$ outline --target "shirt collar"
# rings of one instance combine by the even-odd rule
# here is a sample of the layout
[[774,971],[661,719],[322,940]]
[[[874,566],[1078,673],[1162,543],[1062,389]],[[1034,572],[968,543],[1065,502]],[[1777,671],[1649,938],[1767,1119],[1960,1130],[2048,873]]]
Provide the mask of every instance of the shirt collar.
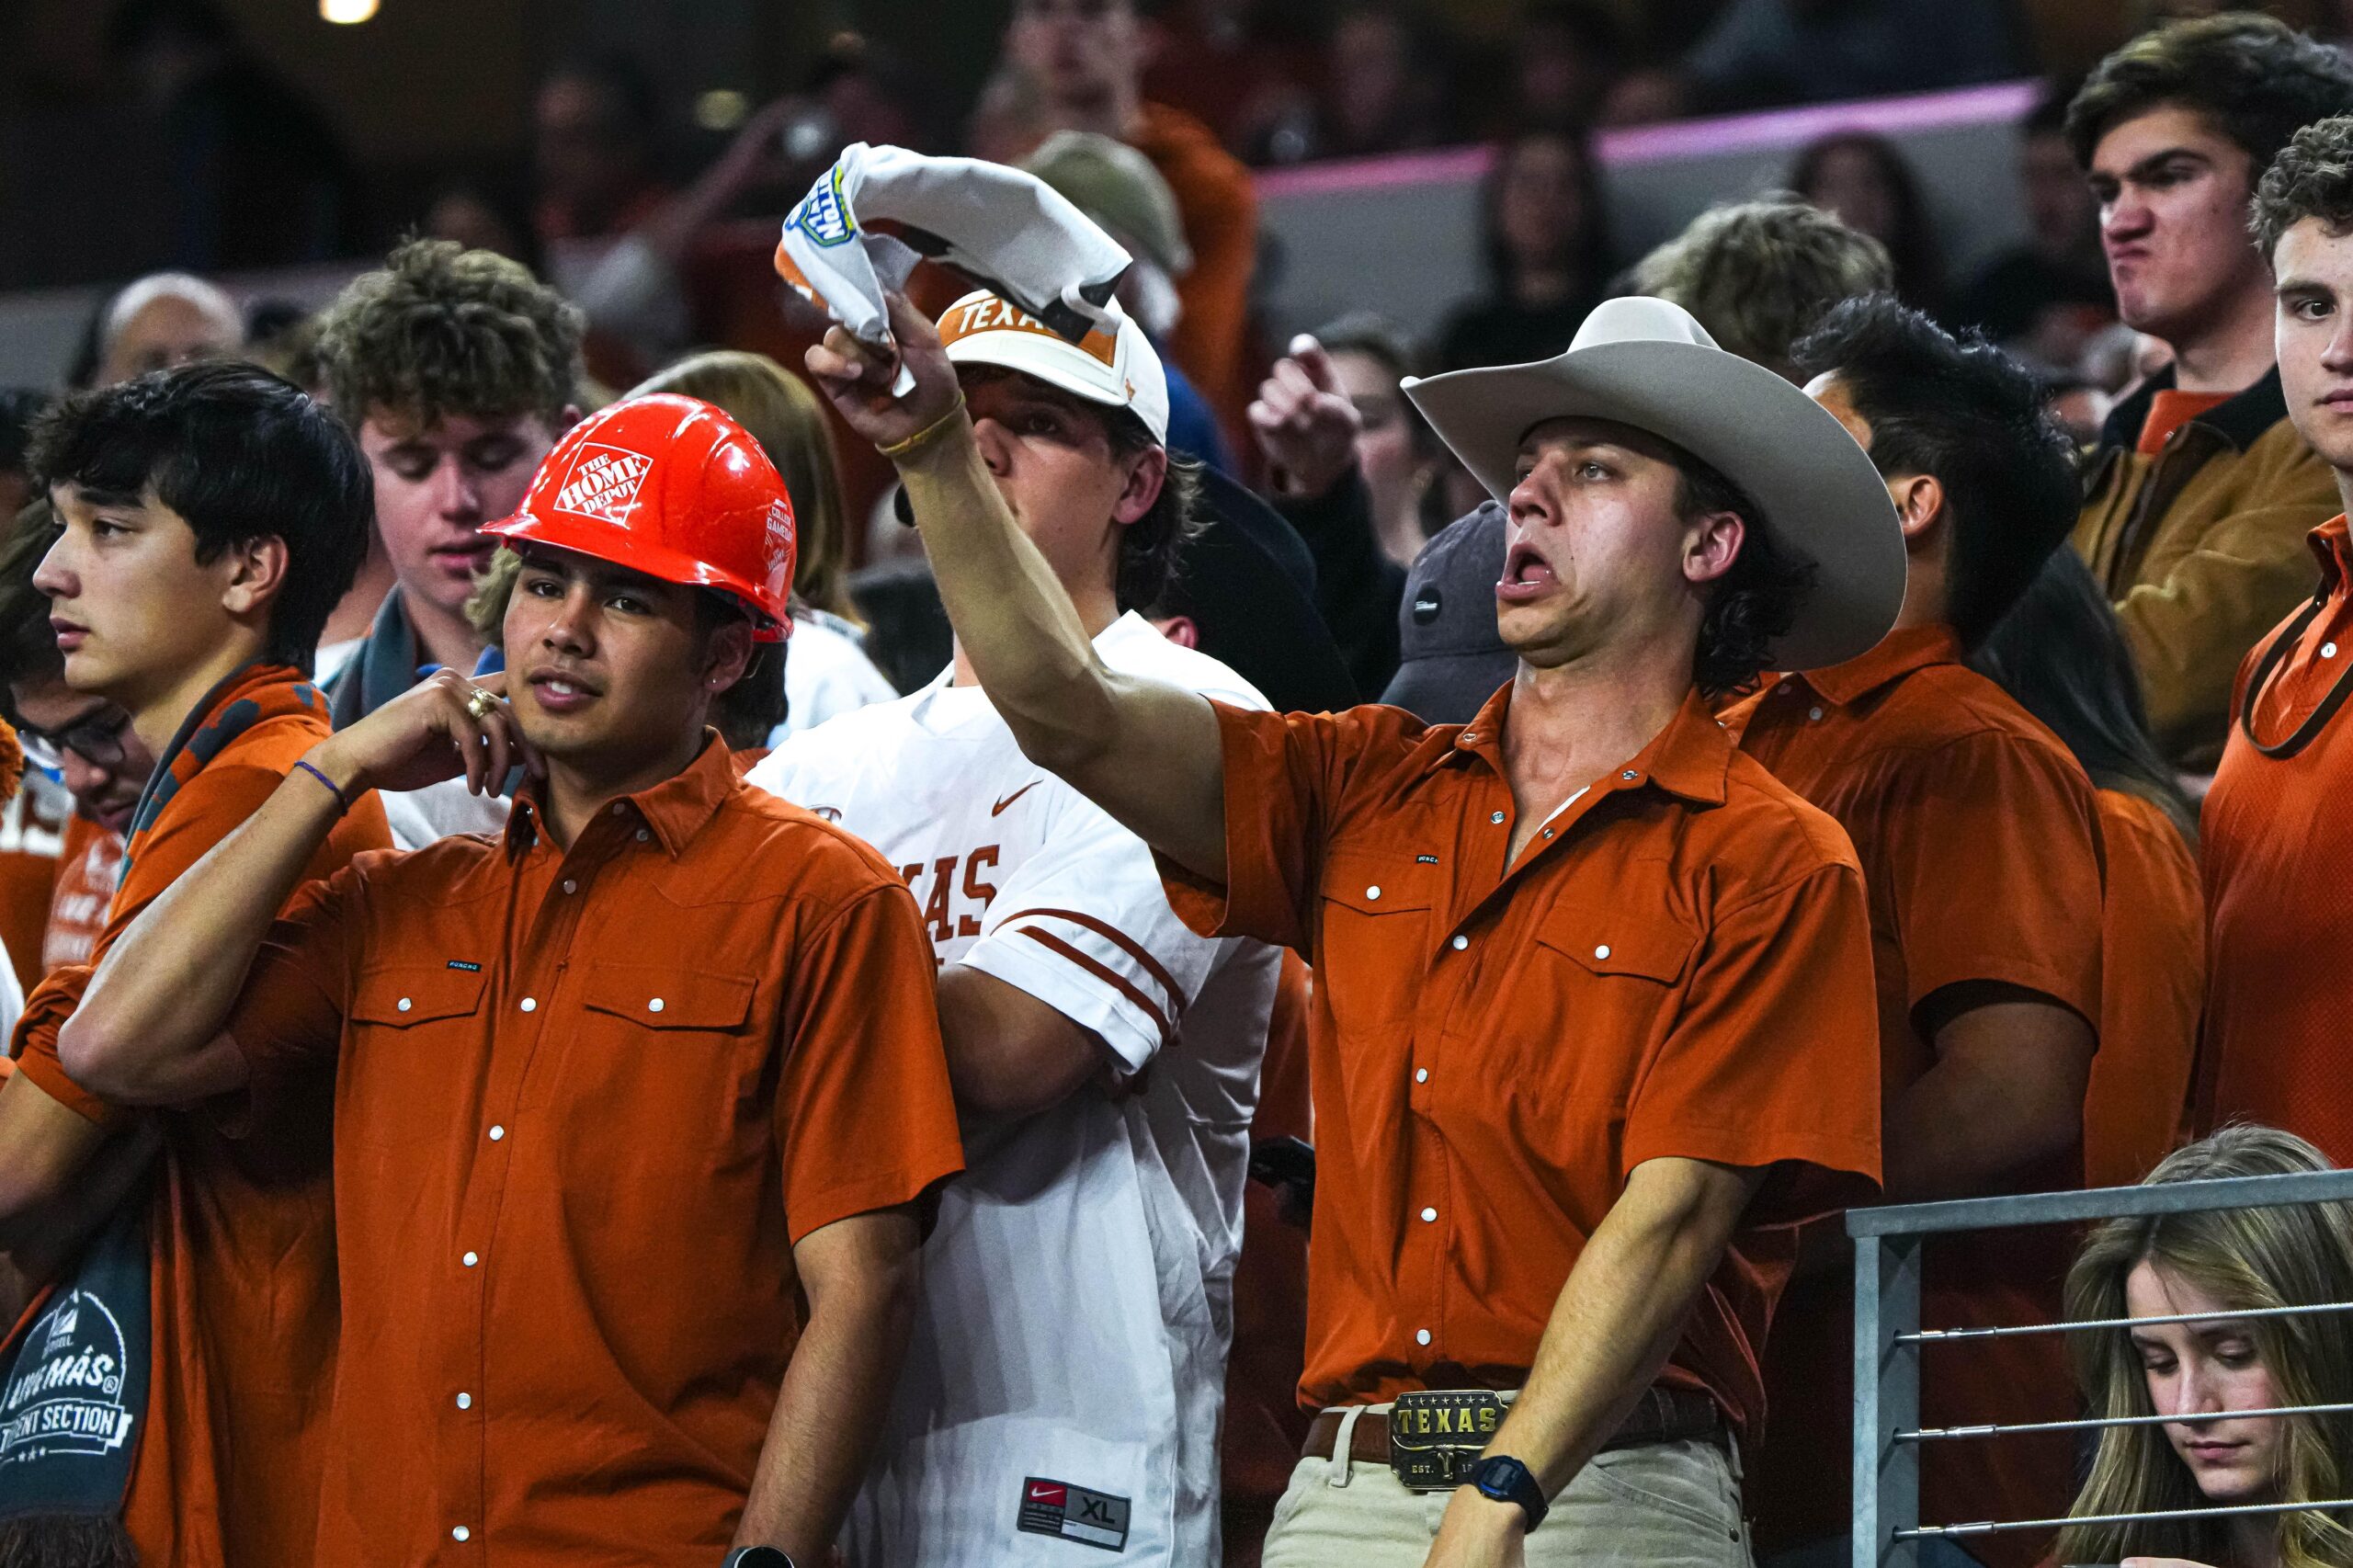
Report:
[[2341,514],[2308,534],[2308,542],[2319,562],[2324,594],[2340,590],[2345,584],[2353,580],[2353,528],[2348,528],[2347,516]]
[[1798,675],[1817,693],[1834,705],[1846,706],[1916,671],[1935,665],[1961,663],[1963,653],[1958,635],[1949,626],[1935,624],[1893,631],[1867,653],[1836,665]]
[[[1663,730],[1614,776],[1604,776],[1607,785],[1638,787],[1645,781],[1693,802],[1711,805],[1724,802],[1728,773],[1735,740],[1694,687]],[[1489,699],[1473,719],[1432,760],[1432,767],[1461,756],[1476,756],[1500,775],[1506,774],[1501,744],[1514,687],[1508,684]]]
[[[740,784],[730,749],[715,730],[706,728],[702,749],[685,769],[656,785],[610,802],[603,811],[613,815],[635,815],[650,829],[668,855],[676,859]],[[509,816],[505,841],[510,854],[528,848],[538,839],[537,816],[543,811],[542,784],[535,780],[527,786]]]

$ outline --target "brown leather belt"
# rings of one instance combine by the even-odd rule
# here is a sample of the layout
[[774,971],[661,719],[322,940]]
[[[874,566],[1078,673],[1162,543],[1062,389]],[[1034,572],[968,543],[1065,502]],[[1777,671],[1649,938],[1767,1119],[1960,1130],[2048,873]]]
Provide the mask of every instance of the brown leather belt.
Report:
[[[1397,1471],[1409,1484],[1448,1485],[1484,1449],[1495,1425],[1475,1421],[1458,1442],[1397,1432],[1398,1426],[1427,1427],[1427,1421],[1418,1421],[1413,1401],[1431,1398],[1418,1394],[1386,1413],[1369,1413],[1355,1423],[1348,1457],[1356,1462],[1381,1464]],[[1716,1402],[1704,1393],[1678,1387],[1654,1385],[1601,1449],[1608,1450],[1677,1441],[1713,1438],[1724,1430],[1723,1417]],[[1313,1419],[1302,1449],[1302,1458],[1331,1459],[1346,1411],[1327,1410]],[[1431,1469],[1431,1461],[1442,1455],[1453,1462]],[[1493,1395],[1472,1396],[1492,1403]]]

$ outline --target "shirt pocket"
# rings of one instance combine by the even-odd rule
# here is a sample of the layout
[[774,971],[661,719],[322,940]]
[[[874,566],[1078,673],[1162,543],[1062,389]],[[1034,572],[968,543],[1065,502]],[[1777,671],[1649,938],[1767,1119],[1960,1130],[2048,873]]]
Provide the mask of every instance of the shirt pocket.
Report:
[[468,1115],[476,1071],[485,1055],[482,1018],[487,977],[483,971],[454,969],[445,964],[383,964],[363,971],[356,983],[347,1017],[348,1040],[341,1070],[347,1102],[399,1110],[351,1119],[341,1125],[363,1146],[413,1142],[439,1136],[454,1119]]
[[583,1184],[597,1188],[587,1209],[617,1225],[676,1223],[678,1210],[660,1211],[724,1171],[747,1169],[769,1158],[776,1078],[767,1046],[773,1030],[752,1027],[756,980],[746,973],[675,964],[595,963],[585,967],[581,979],[579,1028],[550,1061],[552,1072],[537,1074],[538,1090],[568,1115],[624,1104],[660,1135],[598,1144],[593,1155],[599,1171]]
[[1608,1107],[1613,1117],[1624,1110],[1654,1041],[1672,1023],[1682,992],[1682,982],[1699,941],[1695,933],[1673,924],[1643,926],[1597,913],[1549,918],[1537,927],[1535,961],[1545,971],[1531,991],[1543,997],[1547,1039],[1528,1041],[1539,1057],[1529,1063],[1530,1086],[1540,1086],[1547,1103]]
[[1408,857],[1341,850],[1326,858],[1320,891],[1321,941],[1315,967],[1340,1030],[1353,1034],[1410,1023],[1423,977],[1438,891],[1436,869]]
[[753,976],[660,965],[598,964],[588,969],[583,983],[583,1006],[591,1014],[625,1021],[659,1035],[664,1045],[687,1046],[699,1038],[733,1037],[741,1033],[748,1018],[756,983]]

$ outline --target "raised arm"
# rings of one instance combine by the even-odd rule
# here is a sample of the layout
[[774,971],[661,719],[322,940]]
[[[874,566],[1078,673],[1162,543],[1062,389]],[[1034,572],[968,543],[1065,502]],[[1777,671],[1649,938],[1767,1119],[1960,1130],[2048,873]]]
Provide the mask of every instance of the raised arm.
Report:
[[941,597],[966,656],[1026,755],[1069,782],[1152,846],[1202,877],[1222,881],[1225,869],[1222,764],[1216,719],[1207,699],[1187,689],[1112,672],[1100,662],[1063,589],[1003,501],[965,411],[955,374],[931,323],[895,294],[890,299],[892,330],[915,385],[903,401],[888,395],[891,367],[838,326],[807,354],[807,368],[854,429],[893,459],[925,541]]
[[[466,706],[474,686],[445,670],[362,722],[313,747],[307,761],[324,778],[298,767],[251,817],[147,906],[105,955],[80,1006],[60,1030],[57,1049],[66,1074],[95,1095],[124,1106],[185,1105],[238,1089],[246,1082],[247,1065],[233,1043],[221,1035],[261,944],[348,801],[371,789],[410,790],[464,773],[476,790],[495,788],[522,744],[502,701],[478,718]],[[504,690],[504,675],[478,683],[494,695]]]

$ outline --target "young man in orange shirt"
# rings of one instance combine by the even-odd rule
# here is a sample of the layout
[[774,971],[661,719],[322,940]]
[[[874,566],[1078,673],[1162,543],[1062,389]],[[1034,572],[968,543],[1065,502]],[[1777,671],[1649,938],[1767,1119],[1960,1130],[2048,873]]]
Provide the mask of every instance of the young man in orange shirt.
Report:
[[[783,485],[752,437],[707,403],[659,394],[608,407],[557,444],[517,514],[492,528],[525,557],[503,624],[507,671],[476,685],[446,669],[314,749],[235,836],[145,913],[109,956],[60,1046],[71,1072],[124,1101],[203,1107],[239,1126],[306,1073],[335,1073],[335,1170],[344,1338],[323,1450],[318,1560],[710,1568],[730,1551],[823,1562],[863,1468],[907,1342],[923,1199],[962,1162],[933,995],[934,962],[912,898],[891,866],[843,832],[742,783],[706,715],[762,642],[786,636],[794,531]],[[277,910],[354,798],[455,778],[494,790],[519,759],[534,772],[500,836],[452,835],[414,853],[365,858]]]
[[[56,1033],[87,987],[89,970],[69,966],[36,990],[17,1039],[19,1071],[0,1088],[0,1243],[60,1285],[52,1309],[18,1329],[0,1406],[0,1544],[58,1551],[66,1542],[113,1540],[154,1563],[307,1563],[316,1502],[316,1440],[337,1344],[332,1210],[324,1132],[333,1085],[313,1075],[270,1107],[268,1152],[231,1144],[197,1119],[133,1116],[60,1065]],[[129,866],[96,950],[102,956],[134,917],[257,808],[302,754],[327,734],[324,700],[304,676],[320,631],[366,549],[369,488],[365,462],[343,426],[295,388],[253,367],[219,363],[159,373],[63,402],[38,431],[32,460],[62,526],[32,581],[49,598],[67,687],[128,713],[134,743],[159,759],[129,819]],[[368,798],[297,869],[321,877],[389,840],[381,809]],[[51,1375],[87,1351],[122,1365],[115,1384],[85,1385]],[[60,1425],[111,1441],[41,1441]],[[96,1221],[105,1228],[68,1271],[58,1272]],[[163,1154],[152,1186],[135,1186],[159,1142]]]
[[1523,660],[1517,680],[1467,727],[1427,729],[1394,709],[1313,716],[1248,712],[1106,666],[1000,495],[932,324],[898,301],[892,325],[914,390],[892,400],[889,368],[837,329],[808,362],[845,415],[897,462],[964,651],[1023,747],[1155,847],[1173,902],[1198,931],[1279,941],[1311,958],[1317,976],[1310,1028],[1319,1165],[1304,1398],[1324,1406],[1265,1548],[1267,1568],[1547,1563],[1649,1558],[1731,1564],[1747,1561],[1733,1444],[1761,1415],[1756,1357],[1787,1255],[1773,1225],[1870,1192],[1877,1173],[1877,1094],[1867,915],[1853,858],[1833,824],[1737,753],[1705,698],[1753,677],[1778,639],[1794,664],[1850,658],[1885,632],[1901,592],[1901,545],[1883,488],[1850,437],[1784,380],[1718,350],[1677,306],[1631,299],[1597,310],[1568,353],[1544,365],[1446,376],[1413,389],[1421,409],[1514,516],[1499,622]]
[[[1905,535],[1906,590],[1895,631],[1859,659],[1784,678],[1727,715],[1745,752],[1842,824],[1855,846],[1871,903],[1888,1197],[1908,1202],[2080,1186],[2082,1110],[2099,1017],[2102,869],[2092,787],[2065,747],[1995,684],[1961,662],[2014,602],[2070,528],[2076,492],[2070,449],[2026,368],[1987,345],[1960,345],[1927,318],[1883,295],[1838,306],[1795,353],[1811,392],[1866,447],[1885,480]],[[1831,1221],[1788,1294],[1766,1362],[1770,1423],[1756,1490],[1767,1558],[1833,1538],[1846,1555],[1852,1339],[1844,1233]],[[1931,1255],[1924,1314],[1930,1326],[1991,1326],[2053,1319],[2070,1250],[2063,1235],[1955,1238]],[[2070,1473],[2063,1437],[2039,1449],[2015,1441],[1941,1445],[1924,1461],[1923,1518],[1942,1523],[2063,1514]],[[2064,1418],[2069,1413],[2064,1347],[2054,1338],[2002,1340],[1928,1369],[1925,1414],[1932,1425]],[[2016,1562],[2006,1538],[1995,1537],[1989,1559]]]
[[[2279,1126],[2314,1141],[2338,1164],[2353,1163],[2353,1102],[2343,1071],[2344,990],[2336,964],[2353,931],[2344,884],[2353,856],[2344,798],[2353,777],[2353,722],[2338,711],[2353,682],[2353,537],[2342,514],[2313,531],[2308,543],[2319,571],[2305,605],[2258,642],[2239,670],[2227,746],[2202,813],[2202,856],[2209,915],[2209,990],[2193,1107],[2200,1131],[2239,1119]],[[2290,418],[2334,472],[2340,507],[2353,506],[2353,118],[2334,118],[2301,131],[2263,176],[2255,206],[2255,230],[2278,275],[2277,349]]]

